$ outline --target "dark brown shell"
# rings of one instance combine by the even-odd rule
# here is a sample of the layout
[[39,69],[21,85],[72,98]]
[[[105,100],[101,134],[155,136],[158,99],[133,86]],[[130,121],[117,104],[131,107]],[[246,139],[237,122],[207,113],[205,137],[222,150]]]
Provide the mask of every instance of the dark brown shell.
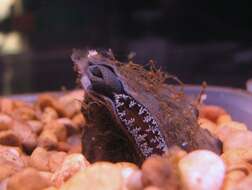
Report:
[[125,90],[130,96],[146,108],[150,113],[158,124],[159,129],[163,135],[167,148],[173,145],[177,145],[187,151],[199,149],[208,149],[220,154],[221,152],[221,144],[219,140],[214,137],[206,130],[200,128],[197,122],[197,109],[180,90],[175,89],[174,86],[166,84],[165,81],[168,76],[163,72],[154,69],[146,70],[141,66],[131,62],[124,64],[117,61],[110,52],[104,54],[98,53],[91,56],[87,54],[81,55],[80,52],[75,52],[72,57],[80,76],[81,81],[86,91],[86,95],[83,104],[83,113],[87,119],[87,126],[83,132],[82,143],[83,141],[83,152],[90,161],[106,160],[111,161],[131,161],[140,164],[145,159],[135,142],[131,140],[128,133],[124,129],[123,124],[118,117],[113,104],[108,98],[91,90],[87,89],[82,79],[85,78],[87,63],[91,62],[97,64],[106,64],[113,68],[117,76],[122,83]]

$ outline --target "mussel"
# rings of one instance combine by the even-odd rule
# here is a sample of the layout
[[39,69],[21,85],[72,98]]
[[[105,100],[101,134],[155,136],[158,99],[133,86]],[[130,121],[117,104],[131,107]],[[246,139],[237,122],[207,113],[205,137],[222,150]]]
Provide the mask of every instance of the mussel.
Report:
[[71,56],[78,74],[79,80],[85,92],[85,95],[82,108],[82,112],[87,119],[87,123],[83,131],[82,139],[83,153],[89,161],[93,162],[103,160],[115,162],[120,161],[128,161],[133,162],[139,165],[148,157],[154,154],[163,155],[171,146],[176,145],[189,152],[198,149],[207,149],[219,154],[222,152],[222,144],[218,139],[210,134],[207,130],[200,128],[197,122],[198,114],[197,108],[185,94],[175,87],[166,83],[166,74],[152,67],[148,70],[141,66],[130,61],[129,63],[122,63],[115,59],[112,51],[100,52],[94,50],[86,51],[76,50]]

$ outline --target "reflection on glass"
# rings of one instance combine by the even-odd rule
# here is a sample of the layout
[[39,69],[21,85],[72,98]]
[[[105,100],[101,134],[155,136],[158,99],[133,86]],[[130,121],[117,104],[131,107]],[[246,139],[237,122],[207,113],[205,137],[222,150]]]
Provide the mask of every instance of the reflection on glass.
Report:
[[9,32],[11,33],[3,34],[5,33],[0,33],[0,54],[4,55],[5,54],[18,54],[23,53],[27,50],[27,46],[25,42],[25,41],[20,33],[16,32]]
[[0,0],[0,22],[9,17],[9,15],[10,17],[12,12],[15,16],[20,15],[22,14],[23,10],[23,4],[22,0]]
[[11,11],[11,5],[12,7],[15,2],[15,0],[0,0],[0,21],[4,20],[6,18],[10,15]]

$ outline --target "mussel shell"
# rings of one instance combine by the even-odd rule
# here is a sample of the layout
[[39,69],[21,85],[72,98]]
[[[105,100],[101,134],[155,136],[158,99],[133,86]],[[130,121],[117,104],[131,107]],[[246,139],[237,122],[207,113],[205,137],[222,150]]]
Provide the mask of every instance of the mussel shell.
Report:
[[[87,63],[105,65],[113,70],[113,71],[121,82],[125,92],[145,107],[158,124],[160,130],[164,136],[167,147],[177,145],[187,151],[199,149],[207,149],[219,154],[222,152],[221,142],[207,131],[200,128],[197,122],[198,112],[196,108],[192,103],[182,92],[175,89],[171,86],[157,79],[160,79],[160,73],[152,71],[147,71],[140,66],[132,63],[123,64],[115,60],[114,57],[106,56],[98,53],[92,56],[78,57],[78,59],[73,59],[79,69],[81,80],[86,77],[85,72],[87,68]],[[83,108],[83,114],[88,118],[88,126],[83,133],[83,153],[92,161],[102,160],[117,161],[132,161],[136,163],[141,163],[144,159],[135,145],[124,130],[116,112],[114,102],[108,98],[98,93],[86,88],[86,95]],[[98,107],[93,106],[96,104]]]

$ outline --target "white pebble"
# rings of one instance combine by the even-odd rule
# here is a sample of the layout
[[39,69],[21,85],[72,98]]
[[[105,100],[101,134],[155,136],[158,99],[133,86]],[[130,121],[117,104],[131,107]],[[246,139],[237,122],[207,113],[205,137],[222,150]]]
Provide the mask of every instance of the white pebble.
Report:
[[186,156],[181,159],[179,163],[179,168],[181,176],[182,181],[185,188],[185,189],[190,190],[220,190],[224,179],[225,173],[225,165],[223,161],[219,156],[212,152],[207,150],[198,150],[190,153]]

